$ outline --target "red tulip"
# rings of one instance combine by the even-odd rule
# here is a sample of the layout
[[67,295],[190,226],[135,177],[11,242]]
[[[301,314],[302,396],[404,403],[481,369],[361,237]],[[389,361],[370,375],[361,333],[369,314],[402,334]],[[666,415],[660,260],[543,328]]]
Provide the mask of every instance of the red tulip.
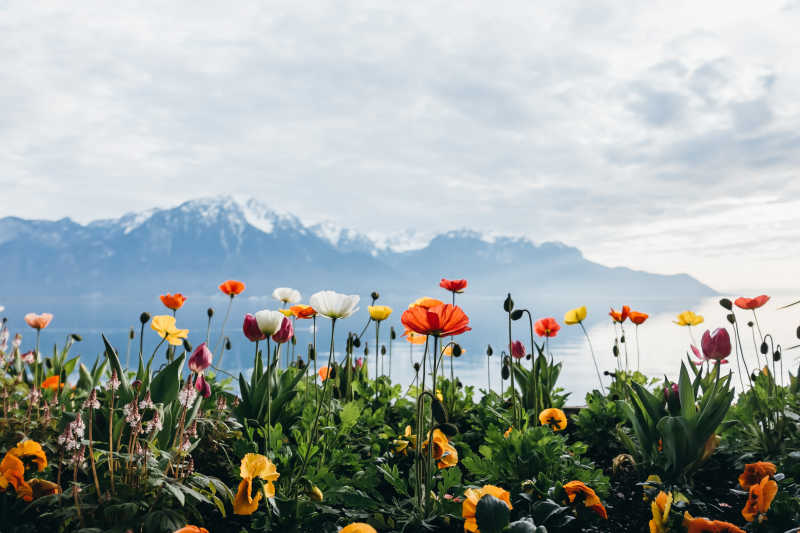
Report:
[[729,334],[725,328],[716,328],[712,334],[709,330],[706,330],[701,339],[701,345],[705,358],[720,362],[728,362],[723,360],[731,353],[732,346]]
[[511,343],[510,350],[511,356],[517,359],[522,359],[526,354],[526,350],[524,345],[521,341],[517,340]]
[[243,331],[246,337],[252,342],[263,340],[267,339],[267,335],[263,334],[254,315],[247,313],[244,318],[243,327]]
[[624,304],[620,312],[615,311],[612,307],[609,314],[615,322],[622,323],[627,319],[630,314],[630,307]]
[[458,335],[472,329],[469,325],[469,319],[460,307],[449,304],[443,304],[427,308],[415,306],[408,309],[401,315],[401,322],[409,329],[421,335],[430,335],[440,337]]
[[560,326],[554,318],[549,317],[538,320],[534,325],[534,329],[537,334],[541,337],[555,337],[560,329]]
[[210,397],[211,393],[211,389],[209,384],[204,378],[203,374],[199,374],[195,382],[195,387],[198,392],[205,398]]
[[741,297],[737,298],[734,302],[736,306],[742,309],[751,310],[757,309],[761,307],[769,301],[770,297],[766,295],[761,295],[756,297],[752,298]]
[[462,293],[467,286],[467,279],[450,280],[442,278],[440,282],[440,287],[454,293]]

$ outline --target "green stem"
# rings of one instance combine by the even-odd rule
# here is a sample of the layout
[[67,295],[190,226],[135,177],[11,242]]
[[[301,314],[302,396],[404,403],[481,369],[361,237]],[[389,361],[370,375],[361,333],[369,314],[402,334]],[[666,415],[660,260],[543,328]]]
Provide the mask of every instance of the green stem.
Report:
[[[220,336],[217,344],[215,347],[214,353],[218,352],[224,338],[224,331],[231,309],[234,295],[230,295],[229,303],[221,328]],[[220,355],[219,363],[217,364],[221,369],[222,365],[222,360],[224,356],[224,350]]]

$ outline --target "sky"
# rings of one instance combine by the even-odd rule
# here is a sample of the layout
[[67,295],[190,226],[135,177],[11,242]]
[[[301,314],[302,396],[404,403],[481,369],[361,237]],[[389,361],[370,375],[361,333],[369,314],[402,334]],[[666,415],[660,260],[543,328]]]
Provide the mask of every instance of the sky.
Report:
[[81,222],[221,194],[250,196],[311,223],[327,220],[377,236],[413,231],[422,236],[457,228],[525,236],[537,242],[556,240],[579,247],[590,260],[662,273],[688,272],[718,290],[799,288],[800,246],[800,64],[793,55],[800,47],[800,1],[727,2],[651,1],[484,2],[203,2],[85,2],[56,5],[34,2],[0,1],[0,190],[4,191],[0,216],[53,219],[68,216]]

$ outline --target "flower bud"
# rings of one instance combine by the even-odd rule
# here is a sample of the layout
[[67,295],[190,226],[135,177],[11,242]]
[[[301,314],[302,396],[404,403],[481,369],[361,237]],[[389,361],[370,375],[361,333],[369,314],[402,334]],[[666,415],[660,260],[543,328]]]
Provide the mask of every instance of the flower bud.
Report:
[[381,352],[380,350],[381,355],[386,355],[386,346],[384,345],[381,346]]
[[773,361],[775,362],[779,362],[781,359],[781,353],[780,348],[773,353]]
[[507,313],[511,313],[513,311],[514,307],[514,303],[511,297],[510,293],[508,293],[507,297],[504,302],[503,304],[503,308]]
[[232,344],[230,338],[226,336],[224,340],[224,349],[230,351],[232,348]]
[[210,307],[207,310],[207,315],[209,319],[213,317],[214,313],[214,309]]
[[396,338],[396,332],[393,326],[391,326],[390,329],[390,338],[391,340],[395,340]]
[[747,324],[747,326],[751,328],[754,327],[754,322],[752,321],[748,321]]
[[313,501],[318,502],[322,502],[324,498],[322,491],[317,486],[313,486],[309,494],[310,499]]
[[493,354],[493,350],[491,345],[488,345],[487,348],[486,352],[487,356],[492,356]]
[[131,340],[135,338],[135,333],[134,328],[130,328],[129,333],[129,339],[131,339]]
[[760,346],[760,351],[762,355],[766,355],[767,354],[769,349],[768,344],[764,341],[763,341]]
[[360,337],[354,336],[353,341],[353,345],[355,348],[359,348],[361,345]]
[[205,342],[199,345],[191,356],[188,361],[188,367],[192,372],[201,373],[211,365],[213,357],[212,353],[208,348]]
[[420,365],[419,362],[415,362],[413,366],[415,373],[418,373],[420,369]]
[[733,310],[732,309],[732,303],[730,299],[726,298],[722,298],[719,302],[721,306],[729,311]]
[[[71,337],[72,339],[77,342],[81,342],[82,341],[82,337],[79,334],[73,333],[72,332]],[[132,329],[131,332],[133,331]],[[133,338],[132,336],[131,338]]]
[[373,291],[371,294],[371,297],[373,301],[373,303],[380,297],[379,293],[377,291]]
[[313,344],[309,344],[308,349],[308,355],[309,361],[314,361],[316,360],[316,356],[315,351]]
[[460,345],[456,343],[456,344],[453,345],[452,350],[452,356],[456,357],[460,357],[462,354],[462,349]]
[[502,368],[501,375],[503,380],[505,380],[509,379],[510,375],[510,371],[508,366],[504,364]]
[[150,314],[146,312],[142,312],[140,316],[140,321],[142,324],[146,324],[150,319]]
[[185,351],[190,352],[192,351],[192,346],[188,339],[182,339],[182,341],[183,347]]
[[512,312],[510,316],[511,320],[516,321],[522,318],[524,311],[519,309],[517,309]]

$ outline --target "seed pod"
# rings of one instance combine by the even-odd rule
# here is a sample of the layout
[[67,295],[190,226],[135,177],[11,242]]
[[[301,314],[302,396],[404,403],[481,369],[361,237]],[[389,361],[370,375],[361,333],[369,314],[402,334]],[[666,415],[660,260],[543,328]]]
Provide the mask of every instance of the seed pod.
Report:
[[207,314],[208,318],[212,318],[214,314],[214,309],[210,307],[207,310]]
[[776,350],[773,354],[773,361],[775,362],[779,362],[781,359],[781,352],[780,350]]
[[150,319],[150,314],[146,312],[142,312],[140,316],[140,322],[143,324],[147,323]]
[[522,318],[524,311],[519,309],[517,309],[512,312],[510,316],[511,320],[516,321]]
[[[487,356],[492,356],[493,354],[493,350],[491,345],[488,345],[487,348],[486,352]],[[798,338],[800,338],[800,327],[798,327]]]
[[415,373],[418,373],[420,369],[420,365],[419,362],[415,362],[413,366]]
[[226,336],[224,342],[224,349],[230,351],[232,348],[232,344],[230,338]]
[[382,345],[381,348],[381,355],[386,355],[387,350],[385,345]]
[[372,297],[373,302],[377,300],[380,296],[378,292],[377,291],[373,291],[371,294],[371,299]]
[[456,357],[460,357],[462,354],[462,349],[460,345],[458,344],[454,344],[452,348],[452,356]]
[[735,315],[732,313],[726,315],[726,319],[727,319],[729,323],[734,324],[736,323]]
[[315,351],[313,344],[309,343],[308,348],[308,357],[310,361],[312,361],[316,360],[316,356]]
[[130,328],[129,335],[129,339],[134,339],[135,337],[135,332],[134,328]]
[[614,357],[618,357],[619,355],[619,349],[618,345],[615,344],[612,349],[612,352]]
[[754,327],[754,322],[752,321],[748,321],[747,324],[747,326],[751,328]]
[[507,365],[503,365],[501,373],[502,379],[505,380],[509,379],[510,375],[510,370],[508,366]]
[[391,326],[390,329],[390,338],[391,340],[395,340],[396,338],[396,332],[393,326]]
[[732,310],[732,303],[730,299],[726,298],[722,298],[719,302],[720,305],[724,308],[728,310]]
[[356,336],[354,336],[353,339],[353,345],[355,348],[359,348],[361,344],[360,338]]
[[[71,337],[72,339],[77,342],[81,342],[82,341],[82,337],[79,334],[73,333],[72,332]],[[132,329],[131,331],[133,331]]]
[[766,355],[768,353],[768,349],[769,349],[768,345],[765,341],[761,343],[760,347],[760,351],[762,355]]
[[503,304],[503,308],[507,313],[511,313],[513,311],[514,307],[514,303],[511,297],[510,293],[508,293],[507,297],[504,302]]
[[291,343],[294,347],[295,346],[297,342],[296,337],[295,335],[292,335],[291,339]]

